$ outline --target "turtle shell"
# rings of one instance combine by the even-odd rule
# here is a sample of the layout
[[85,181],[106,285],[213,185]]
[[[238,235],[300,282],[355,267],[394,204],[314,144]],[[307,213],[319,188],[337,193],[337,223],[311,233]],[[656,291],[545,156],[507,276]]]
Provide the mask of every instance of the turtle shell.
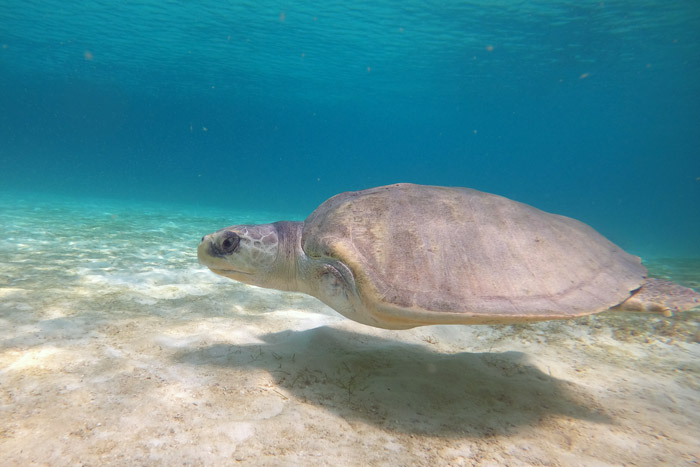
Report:
[[570,218],[541,211],[528,205],[499,196],[470,189],[402,184],[397,184],[360,191],[341,193],[321,204],[305,221],[302,236],[302,247],[308,256],[315,258],[331,258],[345,263],[353,273],[358,293],[365,307],[379,314],[390,313],[399,318],[402,313],[410,313],[424,324],[512,322],[572,317],[602,311],[622,302],[645,281],[646,271],[638,257],[628,254],[586,224]]

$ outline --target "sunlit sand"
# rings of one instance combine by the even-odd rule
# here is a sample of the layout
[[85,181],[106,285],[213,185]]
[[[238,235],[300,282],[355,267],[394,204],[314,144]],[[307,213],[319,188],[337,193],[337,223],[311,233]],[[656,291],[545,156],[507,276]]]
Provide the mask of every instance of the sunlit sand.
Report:
[[[398,332],[374,329],[346,320],[313,298],[243,285],[215,275],[196,263],[196,247],[202,234],[233,223],[273,221],[281,213],[224,212],[100,201],[54,200],[6,195],[0,198],[0,455],[3,465],[121,464],[268,465],[391,465],[554,464],[558,465],[687,464],[697,461],[700,405],[700,313],[695,311],[668,318],[658,315],[609,313],[572,321],[516,326],[434,326]],[[700,282],[700,260],[656,261],[647,265],[652,273],[696,288]]]

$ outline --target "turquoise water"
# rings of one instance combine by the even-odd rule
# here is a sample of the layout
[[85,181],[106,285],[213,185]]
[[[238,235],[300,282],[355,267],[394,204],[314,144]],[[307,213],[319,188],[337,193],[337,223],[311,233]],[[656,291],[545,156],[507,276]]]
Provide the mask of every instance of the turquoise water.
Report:
[[400,332],[371,329],[349,321],[311,297],[251,287],[216,276],[196,262],[196,248],[202,235],[232,224],[304,219],[317,205],[336,193],[398,182],[472,187],[585,221],[626,250],[643,258],[652,275],[700,287],[700,6],[696,0],[600,1],[235,1],[0,1],[0,458],[8,465],[46,464],[145,465],[476,465],[691,465],[697,463],[700,401],[700,327],[697,311],[671,317],[606,313],[573,321],[516,326],[429,327]]
[[466,186],[500,194],[586,221],[630,251],[646,257],[699,255],[700,137],[700,9],[694,0],[683,1],[435,2],[147,2],[3,2],[0,6],[0,190],[120,199],[169,201],[199,206],[291,211],[302,217],[327,198],[338,192],[397,182]]

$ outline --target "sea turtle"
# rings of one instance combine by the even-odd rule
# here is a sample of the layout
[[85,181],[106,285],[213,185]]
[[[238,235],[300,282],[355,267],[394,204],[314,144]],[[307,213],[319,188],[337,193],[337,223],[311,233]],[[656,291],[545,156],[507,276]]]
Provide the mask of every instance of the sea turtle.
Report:
[[426,186],[403,183],[338,194],[320,205],[304,222],[281,221],[270,224],[230,226],[203,237],[198,248],[198,260],[218,274],[255,286],[301,292],[314,296],[349,319],[379,328],[401,329],[438,324],[495,324],[571,318],[615,308],[668,313],[690,309],[700,304],[700,293],[668,281],[648,278],[639,258],[622,250],[586,224],[573,219],[549,213],[503,197],[466,188]]

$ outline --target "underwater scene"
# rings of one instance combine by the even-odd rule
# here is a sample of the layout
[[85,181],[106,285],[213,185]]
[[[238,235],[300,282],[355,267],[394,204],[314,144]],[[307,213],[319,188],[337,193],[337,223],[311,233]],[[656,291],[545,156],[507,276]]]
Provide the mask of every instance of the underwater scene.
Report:
[[[697,465],[700,460],[700,309],[693,291],[683,288],[684,306],[670,287],[700,288],[700,5],[695,1],[456,1],[113,1],[75,2],[6,0],[0,4],[0,455],[1,465],[262,465],[266,466]],[[334,210],[321,203],[338,194],[400,183],[468,188],[498,195],[588,224],[564,220],[574,235],[545,236],[548,221],[521,204],[506,212],[462,205],[451,210],[453,189],[442,191],[428,210],[408,196],[392,203],[399,211],[360,208],[363,195],[346,195],[350,202]],[[589,277],[586,295],[607,304],[594,307],[582,298],[570,299],[562,311],[509,316],[504,308],[471,308],[470,290],[497,290],[514,309],[527,309],[518,288],[554,304],[552,271],[562,277]],[[511,258],[525,258],[525,250],[545,252],[528,258],[533,276],[519,284],[512,280],[517,261],[503,264],[487,246],[501,244]],[[229,226],[306,220],[306,224],[276,224],[272,234],[249,239],[252,228],[223,229]],[[484,239],[439,233],[444,226],[476,224]],[[366,317],[417,318],[420,326],[401,330]],[[480,273],[462,279],[453,265],[474,265],[479,257]],[[475,324],[440,324],[466,313],[476,313]],[[537,233],[536,247],[522,242],[528,228]],[[611,252],[599,262],[585,244]],[[448,295],[463,299],[464,309],[452,310]],[[440,288],[446,283],[469,284],[469,290]],[[304,237],[298,239],[288,232],[305,225]],[[365,246],[358,225],[373,235]],[[480,305],[494,298],[483,292]]]

